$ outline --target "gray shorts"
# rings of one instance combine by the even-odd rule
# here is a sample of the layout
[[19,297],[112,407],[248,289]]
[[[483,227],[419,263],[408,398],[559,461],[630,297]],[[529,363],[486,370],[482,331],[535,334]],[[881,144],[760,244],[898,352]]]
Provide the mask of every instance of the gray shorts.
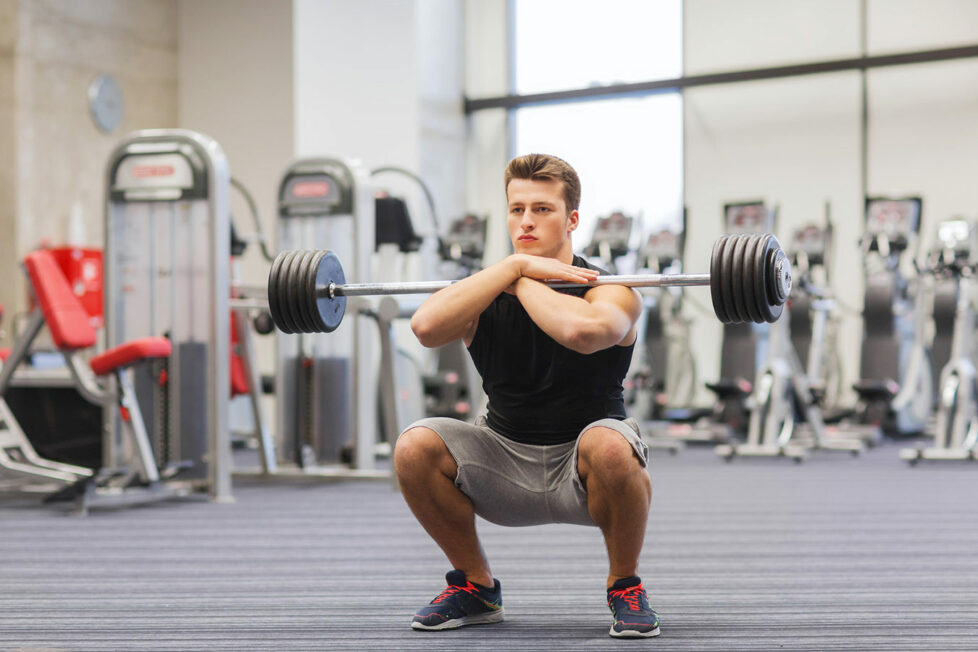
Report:
[[[488,427],[484,417],[480,417],[472,424],[446,417],[420,419],[408,428],[424,427],[438,433],[458,466],[455,484],[473,503],[477,514],[490,522],[508,526],[520,526],[550,523],[570,523],[595,526],[587,507],[587,493],[577,471],[577,448],[580,440],[550,446],[523,444],[507,438]],[[596,421],[583,428],[581,434],[594,427],[610,428],[620,433],[631,445],[642,466],[647,469],[648,448],[642,440],[634,420],[621,421],[609,418]]]

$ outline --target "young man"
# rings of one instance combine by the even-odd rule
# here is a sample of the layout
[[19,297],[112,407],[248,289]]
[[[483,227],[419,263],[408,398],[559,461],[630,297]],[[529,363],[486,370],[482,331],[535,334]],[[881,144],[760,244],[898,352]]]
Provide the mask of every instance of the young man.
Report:
[[[609,634],[618,637],[645,637],[659,634],[658,619],[636,574],[651,498],[646,448],[632,420],[626,421],[621,383],[630,363],[641,305],[637,292],[623,286],[587,286],[600,272],[573,253],[571,236],[579,221],[580,182],[576,173],[565,161],[552,156],[532,154],[511,160],[505,171],[509,231],[515,254],[432,295],[416,312],[410,325],[423,346],[438,347],[461,337],[467,346],[489,399],[487,415],[471,424],[448,418],[427,418],[404,430],[395,447],[395,468],[405,500],[418,520],[446,555],[453,568],[446,576],[448,587],[414,616],[412,627],[426,631],[502,621],[501,583],[494,579],[476,533],[475,514],[495,523],[514,526],[559,522],[599,526],[604,536],[609,560],[607,600],[615,619]],[[556,290],[539,281],[553,279],[583,284],[580,288]]]

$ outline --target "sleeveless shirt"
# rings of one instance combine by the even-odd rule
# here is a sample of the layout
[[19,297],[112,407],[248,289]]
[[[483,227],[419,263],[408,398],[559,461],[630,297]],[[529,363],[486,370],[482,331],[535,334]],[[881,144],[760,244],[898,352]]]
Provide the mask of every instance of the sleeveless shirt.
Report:
[[[487,422],[492,429],[513,440],[527,444],[550,445],[574,441],[587,424],[602,418],[626,419],[622,382],[628,370],[634,346],[615,346],[587,355],[578,353],[559,344],[534,323],[515,295],[501,293],[480,315],[477,329],[468,351],[483,381],[483,388],[489,398]],[[556,291],[582,297],[591,287],[583,285]],[[575,255],[573,261],[575,266],[606,272]]]

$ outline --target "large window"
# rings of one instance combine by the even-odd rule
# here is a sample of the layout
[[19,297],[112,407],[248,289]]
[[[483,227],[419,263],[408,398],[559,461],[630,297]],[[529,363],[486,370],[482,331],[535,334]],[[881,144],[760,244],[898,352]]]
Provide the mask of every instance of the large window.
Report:
[[[540,151],[562,157],[578,170],[582,180],[581,224],[574,240],[578,250],[589,242],[597,218],[618,211],[637,218],[636,247],[642,235],[665,228],[681,229],[683,171],[682,99],[678,92],[651,95],[533,105],[517,108],[512,122],[514,155]],[[679,77],[682,71],[681,0],[620,0],[597,2],[582,0],[516,0],[513,24],[515,92],[522,94]]]
[[676,0],[515,0],[512,42],[515,50],[514,90],[518,95],[610,84],[676,78],[682,75],[682,1]]
[[637,218],[646,231],[680,227],[682,211],[682,103],[678,93],[645,97],[527,107],[515,112],[516,153],[542,152],[556,155],[568,161],[578,172],[582,180],[581,223],[575,238],[575,246],[581,249],[589,240],[597,217],[618,211]]

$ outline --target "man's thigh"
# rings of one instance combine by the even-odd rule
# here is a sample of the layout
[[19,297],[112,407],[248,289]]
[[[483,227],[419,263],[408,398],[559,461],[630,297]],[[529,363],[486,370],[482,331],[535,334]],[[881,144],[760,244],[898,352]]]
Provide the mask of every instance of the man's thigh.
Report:
[[458,467],[455,484],[473,503],[477,514],[490,522],[510,526],[520,526],[556,522],[550,506],[547,460],[557,455],[569,457],[573,449],[573,443],[557,446],[536,446],[512,441],[490,429],[482,417],[472,424],[449,418],[433,417],[414,422],[410,427],[425,427],[435,432],[442,439]]
[[552,509],[560,522],[578,523],[584,525],[595,525],[587,506],[587,492],[578,472],[578,450],[581,440],[585,433],[594,428],[601,427],[616,431],[629,443],[637,459],[644,468],[648,468],[648,447],[642,439],[636,422],[630,418],[624,421],[609,418],[596,421],[583,428],[569,456],[557,471],[554,477],[551,499]]

